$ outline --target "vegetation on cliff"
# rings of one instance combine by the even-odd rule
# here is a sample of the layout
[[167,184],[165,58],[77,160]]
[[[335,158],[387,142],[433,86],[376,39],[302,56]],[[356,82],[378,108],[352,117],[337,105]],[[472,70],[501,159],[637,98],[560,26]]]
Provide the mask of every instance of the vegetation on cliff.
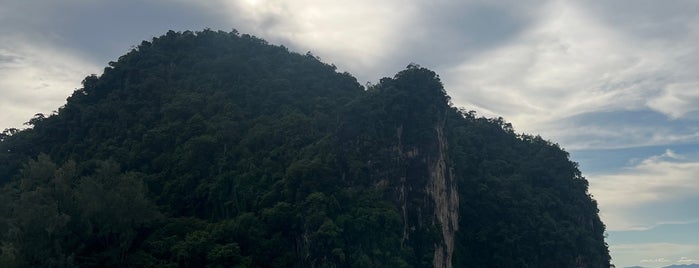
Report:
[[0,267],[203,267],[608,267],[610,259],[596,205],[587,192],[588,184],[563,149],[538,137],[517,134],[502,118],[488,119],[453,107],[436,73],[412,64],[395,76],[365,89],[349,74],[340,72],[310,54],[297,54],[249,35],[206,30],[199,32],[172,32],[145,42],[107,67],[101,76],[90,75],[55,114],[34,116],[25,130],[6,130],[0,138]]

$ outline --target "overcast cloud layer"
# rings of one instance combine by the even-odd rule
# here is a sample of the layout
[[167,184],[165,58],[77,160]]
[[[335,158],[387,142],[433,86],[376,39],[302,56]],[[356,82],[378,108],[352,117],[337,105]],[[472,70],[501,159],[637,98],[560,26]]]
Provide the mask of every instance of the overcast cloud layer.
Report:
[[[100,74],[104,66],[144,40],[163,34],[168,30],[233,29],[252,34],[302,53],[309,51],[357,77],[361,83],[378,81],[381,77],[391,76],[413,61],[439,73],[455,104],[488,116],[504,116],[520,132],[539,134],[569,150],[591,183],[591,192],[599,202],[603,218],[609,229],[612,255],[617,266],[662,266],[699,259],[699,241],[678,241],[672,230],[686,228],[699,233],[696,204],[699,199],[699,89],[699,15],[699,2],[635,0],[609,1],[551,1],[547,0],[495,1],[476,0],[460,1],[322,1],[308,0],[286,1],[259,0],[171,1],[22,1],[0,0],[0,128],[19,127],[36,113],[50,113],[65,103],[65,99],[87,74]],[[642,240],[622,241],[629,231]],[[679,251],[667,251],[657,245],[671,245]]]

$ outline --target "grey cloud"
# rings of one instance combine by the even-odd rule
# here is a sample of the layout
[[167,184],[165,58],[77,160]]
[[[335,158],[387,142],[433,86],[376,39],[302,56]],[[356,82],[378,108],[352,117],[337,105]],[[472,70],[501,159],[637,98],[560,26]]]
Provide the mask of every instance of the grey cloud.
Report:
[[653,110],[618,110],[616,111],[602,111],[580,114],[553,121],[542,127],[545,132],[553,136],[549,137],[571,149],[576,150],[626,148],[652,146],[667,146],[685,144],[699,144],[699,119],[686,118],[677,120],[668,119],[665,115]]
[[[519,1],[506,4],[481,1],[435,1],[419,5],[414,24],[410,27],[415,30],[405,33],[405,39],[400,45],[402,52],[395,59],[404,61],[411,60],[438,69],[444,69],[460,63],[484,51],[493,49],[510,42],[537,20],[538,9],[547,1]],[[413,32],[423,33],[417,35]]]
[[696,109],[694,104],[699,97],[698,89],[699,82],[695,70],[699,62],[699,51],[695,48],[699,40],[699,15],[699,2],[693,1],[679,1],[624,0],[597,2],[593,5],[588,2],[581,2],[589,5],[583,7],[595,14],[596,18],[610,28],[629,39],[628,45],[630,49],[640,48],[648,54],[638,54],[641,59],[654,55],[662,55],[664,62],[657,62],[661,68],[650,77],[662,80],[657,86],[657,95],[648,97],[647,106],[663,113],[669,117],[676,118],[691,116]]
[[580,1],[584,4],[587,4],[587,8],[593,11],[602,20],[606,21],[607,25],[622,30],[639,38],[646,39],[652,39],[656,38],[667,39],[681,39],[687,36],[687,33],[698,30],[690,28],[699,20],[699,18],[695,15],[699,13],[699,2],[691,0],[663,1],[644,0],[621,0],[617,1],[598,1],[590,2]]
[[8,54],[4,54],[0,52],[0,68],[3,68],[4,65],[16,63],[20,61],[20,57],[13,55]]
[[136,45],[142,40],[163,34],[168,30],[199,30],[207,27],[216,28],[226,28],[224,18],[210,15],[209,11],[197,5],[176,1],[132,1],[13,1],[5,6],[5,10],[10,10],[1,19],[0,33],[14,35],[22,35],[37,42],[48,42],[81,53],[95,61],[105,62],[126,52],[131,46]]
[[623,126],[621,125],[638,127],[645,126],[651,126],[655,128],[659,126],[665,126],[677,131],[683,129],[691,131],[698,131],[699,119],[673,120],[669,120],[662,114],[658,112],[650,110],[621,110],[619,111],[606,111],[587,113],[574,116],[560,120],[572,125],[585,125],[594,124],[599,126],[614,127]]
[[699,162],[695,159],[690,159],[668,150],[663,154],[649,157],[639,162],[635,165],[616,172],[588,177],[590,184],[590,192],[599,202],[603,218],[611,230],[617,230],[645,228],[662,222],[696,220],[696,214],[687,213],[695,210],[694,204],[699,197],[697,193],[699,187],[695,182],[695,175],[699,168]]
[[143,40],[164,34],[168,30],[199,30],[208,27],[230,29],[223,15],[192,2],[180,1],[79,1],[75,0],[61,1],[3,1],[0,11],[0,66],[3,70],[0,74],[0,93],[4,96],[0,108],[0,128],[18,127],[35,113],[39,112],[48,113],[58,108],[86,75],[101,72],[100,66],[106,66],[107,62],[116,59]]
[[[349,68],[361,80],[377,80],[383,75],[390,75],[405,67],[408,63],[415,62],[440,72],[482,52],[509,42],[538,19],[538,11],[548,0],[511,1],[494,3],[488,1],[470,0],[466,1],[439,1],[421,2],[385,1],[378,4],[358,4],[334,5],[309,1],[289,3],[265,2],[258,3],[255,7],[237,2],[228,6],[230,14],[242,14],[228,18],[243,30],[250,30],[274,43],[281,43],[294,50],[304,51],[309,49],[321,55],[326,60]],[[308,9],[335,14],[338,5],[346,12],[334,17],[317,17]],[[317,34],[326,34],[326,40],[317,40],[315,48],[300,36],[309,36],[324,39]],[[354,46],[358,42],[371,45],[364,49],[352,49],[342,48]],[[366,54],[377,54],[371,60],[364,62],[351,62],[355,60],[367,58]],[[329,45],[328,40],[340,41]],[[357,27],[358,23],[368,28]]]

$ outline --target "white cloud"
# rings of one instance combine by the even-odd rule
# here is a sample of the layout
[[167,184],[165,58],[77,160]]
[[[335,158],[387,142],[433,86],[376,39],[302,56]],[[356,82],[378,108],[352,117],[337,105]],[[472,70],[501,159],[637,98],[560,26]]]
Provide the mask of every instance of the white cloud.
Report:
[[[647,158],[633,166],[612,174],[602,174],[589,177],[590,185],[590,192],[598,202],[603,220],[610,230],[632,230],[645,229],[663,222],[671,221],[675,219],[648,218],[637,215],[642,207],[652,203],[670,202],[699,196],[699,173],[699,161],[692,161],[670,150],[666,150],[664,154]],[[685,220],[693,220],[685,217],[696,217],[696,215],[674,215]]]
[[639,262],[642,263],[669,263],[670,261],[665,258],[657,258],[655,259],[643,259]]
[[5,36],[0,39],[0,95],[4,96],[0,100],[0,128],[7,128],[11,127],[22,128],[22,124],[27,121],[36,113],[43,113],[48,114],[65,103],[65,99],[79,86],[83,78],[91,72],[99,70],[96,66],[90,64],[78,57],[70,54],[68,49],[59,49],[39,44],[39,40],[30,41],[16,36]]
[[655,156],[645,159],[635,166],[628,168],[617,174],[600,175],[592,179],[594,192],[598,201],[612,203],[618,205],[636,204],[681,197],[685,195],[695,195],[699,189],[699,180],[696,176],[699,172],[699,162],[679,161],[682,157],[668,149],[663,155]]
[[[683,119],[699,109],[695,104],[699,101],[699,80],[694,71],[699,60],[699,52],[694,45],[699,38],[698,27],[687,27],[692,31],[684,35],[655,36],[647,39],[626,27],[618,27],[608,20],[602,19],[597,9],[589,8],[584,2],[554,1],[545,6],[538,23],[525,30],[510,42],[492,49],[449,69],[442,75],[455,103],[479,110],[485,110],[487,115],[499,115],[512,122],[517,130],[527,133],[537,133],[561,143],[564,147],[576,149],[622,147],[675,143],[697,140],[696,131],[689,133],[677,133],[675,129],[653,122],[647,125],[599,125],[594,122],[584,125],[572,125],[567,122],[578,115],[613,112],[654,110],[674,119]],[[699,26],[699,20],[690,15],[659,25],[654,25],[653,30],[683,23]]]
[[448,72],[453,87],[464,89],[453,97],[480,107],[487,107],[504,116],[527,132],[537,132],[539,125],[585,112],[644,107],[645,96],[655,90],[655,81],[648,79],[648,75],[658,71],[660,62],[664,60],[660,52],[642,50],[628,44],[634,42],[624,36],[611,30],[582,9],[569,2],[553,2],[547,8],[540,22],[508,45],[493,50],[472,61],[466,62]]
[[478,0],[455,1],[371,1],[367,0],[351,1],[315,1],[311,0],[291,1],[256,0],[242,1],[219,0],[214,4],[203,4],[211,9],[228,9],[229,19],[242,32],[253,33],[274,43],[282,43],[298,51],[310,50],[328,62],[337,64],[340,69],[349,71],[358,77],[360,81],[375,81],[385,76],[391,76],[412,61],[442,73],[445,69],[481,51],[490,49],[505,42],[535,21],[540,6],[548,0],[506,1],[495,2]]
[[229,1],[222,0],[219,4],[229,10],[230,20],[238,26],[241,32],[249,32],[273,42],[286,44],[298,50],[309,51],[329,62],[342,63],[339,68],[350,70],[354,74],[364,78],[377,79],[386,74],[381,74],[387,61],[405,46],[400,43],[408,35],[414,34],[415,29],[410,29],[410,20],[417,18],[414,4],[405,3],[401,1],[371,1],[367,0],[338,2],[334,1],[283,1],[263,0]]
[[699,111],[699,106],[695,105],[699,102],[699,82],[690,82],[688,83],[674,83],[667,85],[659,96],[648,101],[648,106],[665,114],[674,119],[677,119],[691,112]]
[[[189,1],[179,0],[174,3],[170,1],[55,1],[42,0],[38,1],[4,1],[0,6],[0,97],[0,130],[10,127],[21,128],[23,123],[37,113],[50,113],[62,105],[73,90],[79,86],[83,78],[91,73],[100,74],[108,61],[114,60],[145,39],[164,34],[168,30],[201,29],[205,27],[217,28],[221,26],[214,13],[206,13],[207,9],[199,8]],[[124,14],[129,14],[128,19],[124,20]]]

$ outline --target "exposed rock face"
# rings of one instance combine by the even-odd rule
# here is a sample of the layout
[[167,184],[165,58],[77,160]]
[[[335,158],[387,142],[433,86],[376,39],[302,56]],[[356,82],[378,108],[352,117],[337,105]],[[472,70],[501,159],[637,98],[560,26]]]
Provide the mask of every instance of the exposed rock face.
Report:
[[[459,202],[456,182],[449,164],[447,153],[448,145],[444,132],[444,120],[440,120],[431,130],[431,135],[419,145],[403,144],[402,140],[403,132],[403,126],[397,127],[396,132],[398,144],[393,150],[398,156],[398,162],[396,166],[400,171],[393,174],[399,177],[390,179],[393,183],[394,195],[400,208],[404,223],[403,240],[410,244],[412,240],[411,234],[418,230],[427,230],[429,224],[437,230],[440,236],[433,246],[433,267],[451,268],[454,245],[455,233],[458,229],[459,212]],[[413,200],[421,200],[417,203]]]
[[429,166],[430,169],[429,180],[426,191],[434,204],[434,216],[441,228],[443,240],[442,243],[435,244],[434,261],[434,267],[441,267],[452,268],[452,258],[454,247],[454,239],[455,233],[458,229],[459,211],[458,205],[459,203],[456,182],[452,172],[448,165],[447,154],[447,142],[444,133],[444,123],[442,120],[435,128],[437,136],[438,148],[436,155],[436,159],[431,159]]

